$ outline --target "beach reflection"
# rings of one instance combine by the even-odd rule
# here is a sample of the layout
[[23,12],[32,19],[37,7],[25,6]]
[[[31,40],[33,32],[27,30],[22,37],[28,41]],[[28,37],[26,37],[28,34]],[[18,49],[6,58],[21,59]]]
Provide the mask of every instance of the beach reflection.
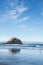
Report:
[[12,48],[14,49],[9,49],[9,53],[10,52],[14,54],[15,53],[19,53],[21,49],[14,48],[16,49]]
[[[39,49],[39,50],[28,49],[3,49],[4,50],[0,50],[0,65],[43,65],[43,50]],[[13,50],[13,54],[12,51],[12,50]],[[19,53],[18,54],[18,52],[19,52]]]

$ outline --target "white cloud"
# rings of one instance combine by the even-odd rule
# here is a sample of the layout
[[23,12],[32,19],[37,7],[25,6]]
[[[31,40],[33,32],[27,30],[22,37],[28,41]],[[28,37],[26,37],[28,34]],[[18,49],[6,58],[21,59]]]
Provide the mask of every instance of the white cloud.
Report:
[[21,20],[25,21],[29,19],[29,17],[25,17]]
[[[22,13],[27,10],[28,10],[28,7],[26,7],[24,2],[22,1],[19,3],[19,1],[19,0],[10,1],[10,0],[8,1],[8,5],[12,8],[10,9],[13,9],[17,10],[18,13]],[[18,6],[18,2],[19,4]],[[9,7],[8,6],[8,8],[9,8]]]
[[28,7],[25,7],[22,5],[18,6],[17,5],[16,9],[18,13],[22,13],[27,10],[28,10]]
[[[19,5],[17,3],[19,2],[17,2],[18,0],[16,0],[14,2],[10,0],[7,1],[8,4],[7,4],[7,6],[4,7],[6,8],[5,13],[2,14],[2,19],[0,18],[1,20],[0,21],[3,21],[6,22],[6,20],[10,20],[10,19],[17,20],[20,16],[23,15],[24,12],[28,10],[28,7],[24,6],[23,2]],[[22,20],[19,20],[19,21],[24,21],[28,19],[28,17],[23,18]],[[17,2],[17,3],[16,2]],[[9,8],[10,7],[10,8]]]
[[0,22],[6,22],[8,20],[12,20],[10,19],[15,20],[19,19],[17,18],[22,14],[17,14],[16,11],[17,10],[9,10],[11,11],[7,11],[4,15],[3,13],[2,18],[0,18]]
[[28,20],[30,18],[27,16],[23,18],[18,20],[18,22],[23,22]]
[[12,8],[17,5],[19,0],[7,0],[7,1],[10,7],[11,6]]
[[10,10],[9,13],[9,15],[16,15],[16,12],[18,11],[14,10]]

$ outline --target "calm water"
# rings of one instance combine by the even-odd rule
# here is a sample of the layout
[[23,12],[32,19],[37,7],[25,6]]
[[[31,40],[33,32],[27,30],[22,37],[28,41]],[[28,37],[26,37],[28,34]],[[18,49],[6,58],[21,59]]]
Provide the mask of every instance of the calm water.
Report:
[[[29,44],[19,45],[4,45],[0,44],[0,65],[43,65],[43,45],[41,46],[38,45],[37,47],[37,44],[35,48],[34,45],[32,45],[30,46]],[[20,51],[16,53],[11,53],[10,50],[11,48],[15,48],[20,49]]]

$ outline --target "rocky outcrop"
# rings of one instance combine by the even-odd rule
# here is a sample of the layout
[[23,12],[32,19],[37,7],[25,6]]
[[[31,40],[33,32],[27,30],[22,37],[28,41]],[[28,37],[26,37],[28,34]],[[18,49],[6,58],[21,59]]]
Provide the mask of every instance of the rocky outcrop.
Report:
[[11,39],[7,41],[7,44],[22,44],[21,40],[17,38],[13,37]]

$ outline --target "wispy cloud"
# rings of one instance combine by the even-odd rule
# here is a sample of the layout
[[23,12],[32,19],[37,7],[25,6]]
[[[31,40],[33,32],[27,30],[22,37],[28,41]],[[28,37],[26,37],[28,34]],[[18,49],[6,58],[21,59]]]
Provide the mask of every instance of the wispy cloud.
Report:
[[[19,2],[22,3],[18,5],[18,1],[20,0],[14,0],[16,1],[7,0],[9,1],[6,0],[6,2],[7,6],[5,6],[5,10],[4,11],[6,12],[1,15],[3,20],[4,20],[4,21],[8,19],[8,20],[11,19],[16,20],[22,15],[23,15],[24,12],[28,10],[28,7],[23,5],[26,4],[22,1],[23,2]],[[28,17],[26,17],[22,19],[24,21],[28,19]],[[23,3],[24,3],[25,4],[23,4]]]
[[27,10],[28,10],[28,7],[25,7],[22,5],[18,6],[17,5],[16,9],[18,13],[22,13]]
[[29,19],[29,17],[25,17],[21,20],[25,21]]
[[28,20],[29,18],[29,16],[27,16],[23,18],[18,20],[18,22],[23,22]]

